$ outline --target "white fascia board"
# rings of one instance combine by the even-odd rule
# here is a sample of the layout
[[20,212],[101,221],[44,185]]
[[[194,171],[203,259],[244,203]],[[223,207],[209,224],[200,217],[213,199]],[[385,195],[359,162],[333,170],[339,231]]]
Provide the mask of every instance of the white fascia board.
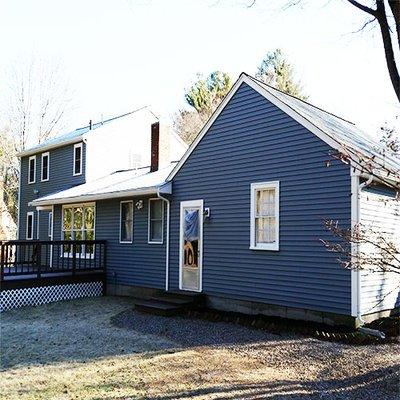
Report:
[[62,198],[48,199],[40,200],[40,199],[30,202],[29,206],[37,207],[42,206],[73,203],[79,202],[80,203],[92,201],[119,198],[140,196],[144,195],[148,195],[157,194],[159,186],[152,187],[139,189],[123,191],[106,193],[102,194],[94,194],[78,196],[74,196]]
[[83,140],[83,135],[81,135],[65,141],[64,141],[52,144],[46,145],[42,147],[35,148],[22,151],[16,154],[17,157],[23,157],[40,153],[48,151],[59,147],[80,142]]
[[183,165],[219,115],[233,96],[238,90],[242,83],[245,83],[256,91],[287,114],[334,149],[340,150],[341,144],[326,133],[317,127],[297,112],[265,89],[243,73],[242,73],[227,95],[217,108],[182,158],[166,179],[171,181]]

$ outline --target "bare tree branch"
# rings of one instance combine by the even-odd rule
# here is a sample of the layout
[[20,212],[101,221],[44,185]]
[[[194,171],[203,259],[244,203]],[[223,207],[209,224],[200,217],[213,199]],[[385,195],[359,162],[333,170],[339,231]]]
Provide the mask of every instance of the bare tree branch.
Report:
[[346,0],[349,2],[354,6],[367,13],[375,17],[376,17],[377,11],[373,9],[362,4],[355,0]]

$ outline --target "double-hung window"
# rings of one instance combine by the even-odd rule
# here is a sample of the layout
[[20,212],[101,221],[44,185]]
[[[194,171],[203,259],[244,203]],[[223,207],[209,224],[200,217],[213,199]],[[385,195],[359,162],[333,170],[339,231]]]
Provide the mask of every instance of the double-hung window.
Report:
[[122,201],[120,204],[120,243],[132,243],[133,239],[133,201]]
[[27,240],[31,240],[33,239],[34,225],[34,212],[29,212],[27,213],[26,224],[26,238]]
[[82,173],[82,159],[83,155],[82,148],[82,143],[79,143],[74,145],[74,149],[73,166],[73,174],[74,176],[83,174]]
[[163,200],[159,199],[150,199],[148,204],[149,208],[148,220],[149,218],[148,225],[148,243],[155,243],[162,244],[163,242]]
[[[78,241],[83,240],[94,240],[95,236],[95,208],[94,204],[88,203],[84,204],[63,206],[63,217],[62,234],[63,240],[69,241],[70,240]],[[84,245],[79,245],[75,246],[76,252],[84,256],[89,256],[93,255],[93,245],[88,244]],[[64,256],[68,256],[72,255],[72,250],[70,245],[66,244],[63,247]]]
[[41,157],[41,181],[48,181],[49,179],[49,152],[45,152],[47,153],[43,153]]
[[35,183],[36,173],[36,156],[30,156],[28,162],[28,184],[32,184]]
[[250,248],[257,250],[279,250],[279,181],[273,181],[271,182],[255,183],[251,184],[251,199]]
[[48,236],[50,240],[52,240],[53,234],[53,213],[52,211],[48,213]]

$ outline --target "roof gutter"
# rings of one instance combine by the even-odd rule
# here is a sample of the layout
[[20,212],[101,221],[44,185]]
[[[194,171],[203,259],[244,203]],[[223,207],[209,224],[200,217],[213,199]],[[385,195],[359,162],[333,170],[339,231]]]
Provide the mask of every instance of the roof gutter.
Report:
[[137,189],[99,194],[91,194],[79,196],[72,196],[63,198],[47,199],[38,199],[28,203],[29,206],[37,207],[44,206],[53,205],[68,204],[78,202],[85,202],[118,198],[157,194],[160,193],[171,194],[171,185],[166,185],[158,186],[151,186],[153,187],[141,188]]

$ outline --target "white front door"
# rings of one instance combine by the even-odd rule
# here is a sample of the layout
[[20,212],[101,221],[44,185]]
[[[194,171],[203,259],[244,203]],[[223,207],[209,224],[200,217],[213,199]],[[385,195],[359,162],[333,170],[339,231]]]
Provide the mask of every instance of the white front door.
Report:
[[202,259],[203,245],[202,241],[203,237],[203,200],[195,200],[181,202],[180,211],[180,275],[179,286],[181,290],[184,290],[200,292],[202,289]]

